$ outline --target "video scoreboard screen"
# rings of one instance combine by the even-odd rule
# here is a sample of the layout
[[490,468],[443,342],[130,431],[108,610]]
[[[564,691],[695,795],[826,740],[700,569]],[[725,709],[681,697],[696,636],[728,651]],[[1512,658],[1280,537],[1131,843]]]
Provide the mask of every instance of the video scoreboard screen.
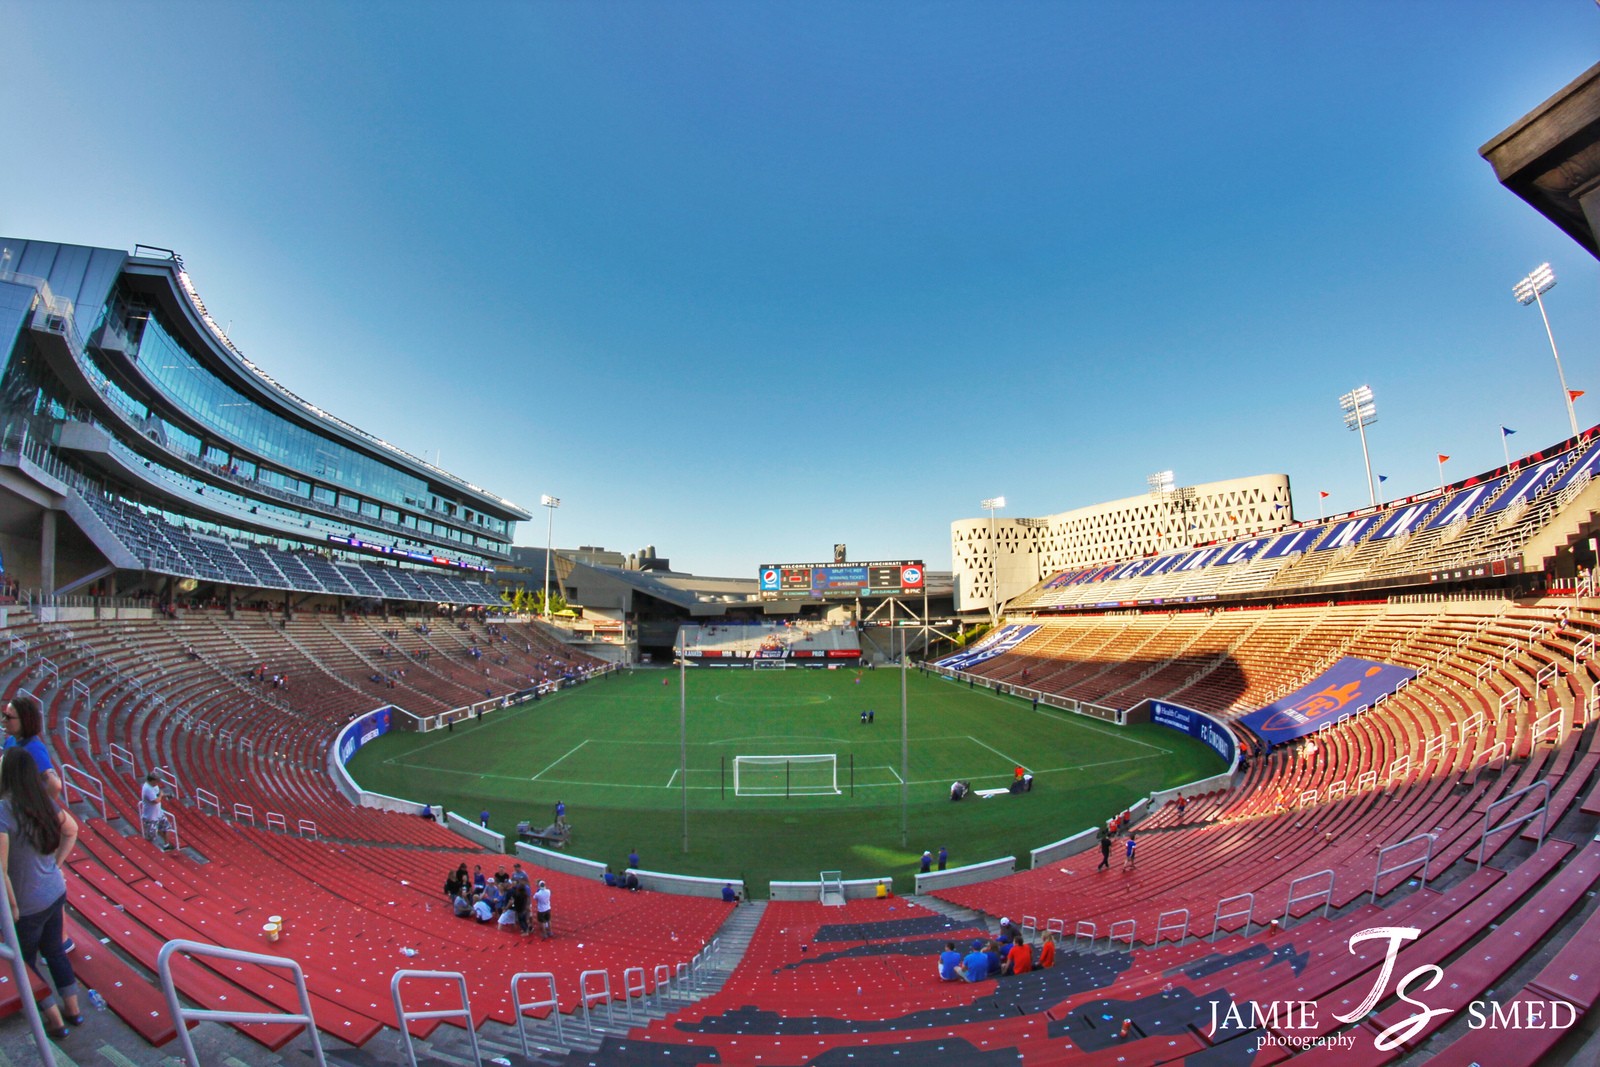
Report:
[[923,592],[925,585],[925,571],[922,561],[886,561],[865,563],[812,563],[762,566],[758,573],[760,595],[763,599],[794,598],[822,599],[904,595]]

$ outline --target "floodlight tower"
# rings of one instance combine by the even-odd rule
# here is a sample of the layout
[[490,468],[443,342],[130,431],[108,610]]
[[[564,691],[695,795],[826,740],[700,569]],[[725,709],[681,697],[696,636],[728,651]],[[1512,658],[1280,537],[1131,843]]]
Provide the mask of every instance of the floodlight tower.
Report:
[[1375,486],[1365,432],[1365,427],[1375,423],[1377,418],[1373,393],[1368,385],[1363,385],[1341,396],[1338,401],[1344,414],[1344,422],[1347,428],[1357,431],[1360,436],[1369,491],[1369,501],[1374,507],[1376,503]]
[[1148,475],[1147,480],[1153,498],[1166,502],[1170,521],[1171,514],[1175,509],[1180,517],[1180,530],[1192,548],[1195,539],[1189,535],[1190,525],[1187,518],[1194,508],[1197,498],[1197,490],[1191,486],[1176,486],[1174,470],[1167,470]]
[[1549,263],[1543,263],[1514,286],[1514,296],[1521,305],[1537,304],[1545,327],[1555,361],[1564,402],[1568,416],[1572,436],[1577,437],[1579,430],[1572,401],[1572,394],[1568,388],[1559,358],[1559,354],[1542,300],[1542,294],[1552,289],[1556,281]]
[[1003,495],[981,501],[980,507],[989,511],[990,552],[991,568],[991,625],[997,625],[999,609],[998,569],[998,544],[996,534],[995,511],[1006,507],[1006,500]]
[[548,621],[550,615],[550,594],[551,557],[553,542],[553,521],[554,511],[561,506],[560,498],[548,495],[541,495],[541,506],[548,508],[547,535],[547,549],[545,561],[545,571],[543,600],[542,604],[544,616]]

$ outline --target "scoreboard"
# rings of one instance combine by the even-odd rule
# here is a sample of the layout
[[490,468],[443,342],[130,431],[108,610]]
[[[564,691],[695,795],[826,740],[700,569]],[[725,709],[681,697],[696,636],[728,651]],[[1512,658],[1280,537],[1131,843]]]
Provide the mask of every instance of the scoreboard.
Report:
[[865,563],[839,563],[773,564],[763,565],[758,572],[761,599],[798,598],[816,599],[906,595],[922,592],[925,588],[925,570],[922,561],[886,561]]

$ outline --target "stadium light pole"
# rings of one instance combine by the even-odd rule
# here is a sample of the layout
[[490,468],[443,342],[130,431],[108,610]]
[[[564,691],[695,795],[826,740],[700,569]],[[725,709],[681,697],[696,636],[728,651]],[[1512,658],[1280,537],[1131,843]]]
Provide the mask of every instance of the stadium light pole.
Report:
[[1175,483],[1175,472],[1170,470],[1153,473],[1146,478],[1153,497],[1166,502],[1169,519],[1174,509],[1179,512],[1182,533],[1192,548],[1196,539],[1190,533],[1192,526],[1188,521],[1188,517],[1197,499],[1197,490],[1193,487],[1178,487]]
[[1515,298],[1523,306],[1533,303],[1538,306],[1547,334],[1558,373],[1558,377],[1569,421],[1572,436],[1576,437],[1579,432],[1571,395],[1567,385],[1554,338],[1542,300],[1542,294],[1553,288],[1556,280],[1549,263],[1544,263],[1517,283],[1513,290]]
[[1368,385],[1363,385],[1340,396],[1339,403],[1344,415],[1344,422],[1347,428],[1357,431],[1360,436],[1369,491],[1369,503],[1376,506],[1375,486],[1365,432],[1365,427],[1376,422],[1376,410],[1372,391]]
[[545,569],[543,601],[544,616],[548,622],[550,615],[550,597],[551,556],[553,545],[553,521],[554,511],[561,506],[560,498],[548,495],[541,495],[541,506],[548,508],[547,535],[547,549],[545,561]]
[[981,502],[980,507],[989,511],[990,552],[991,566],[991,626],[998,624],[999,595],[998,584],[998,546],[996,534],[995,511],[1006,507],[1006,498],[1001,496],[986,499]]
[[902,848],[909,846],[908,798],[909,764],[909,752],[906,677],[906,641],[904,628],[900,628],[901,636],[900,670],[901,694],[902,752],[901,785],[902,803]]
[[685,855],[689,853],[689,814],[687,776],[686,691],[686,634],[680,626],[679,640],[680,684],[680,771],[682,803],[682,850]]

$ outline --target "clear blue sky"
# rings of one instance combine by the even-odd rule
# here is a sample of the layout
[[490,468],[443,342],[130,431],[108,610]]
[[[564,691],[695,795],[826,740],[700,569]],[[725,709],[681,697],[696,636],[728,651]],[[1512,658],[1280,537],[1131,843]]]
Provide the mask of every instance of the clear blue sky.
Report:
[[[1600,422],[1600,271],[1593,259],[1496,183],[1476,149],[1595,62],[1600,12],[1591,0],[1443,3],[438,3],[0,3],[6,47],[7,146],[0,169],[0,233],[101,246],[178,249],[213,312],[257,364],[318,405],[536,511],[541,492],[563,497],[554,540],[630,550],[652,543],[681,570],[752,576],[758,563],[823,559],[842,540],[856,559],[919,557],[949,567],[949,523],[1004,493],[1010,515],[1040,515],[1144,492],[1147,473],[1173,467],[1182,485],[1269,471],[1290,474],[1301,516],[1366,504],[1359,443],[1341,424],[1336,396],[1369,381],[1380,403],[1370,448],[1391,496],[1436,484],[1435,453],[1450,453],[1452,479],[1501,463],[1501,424],[1529,451],[1567,435],[1555,372],[1537,312],[1514,303],[1510,286],[1545,259],[1558,274],[1548,305],[1583,426]],[[519,529],[520,543],[544,544],[544,513]]]

